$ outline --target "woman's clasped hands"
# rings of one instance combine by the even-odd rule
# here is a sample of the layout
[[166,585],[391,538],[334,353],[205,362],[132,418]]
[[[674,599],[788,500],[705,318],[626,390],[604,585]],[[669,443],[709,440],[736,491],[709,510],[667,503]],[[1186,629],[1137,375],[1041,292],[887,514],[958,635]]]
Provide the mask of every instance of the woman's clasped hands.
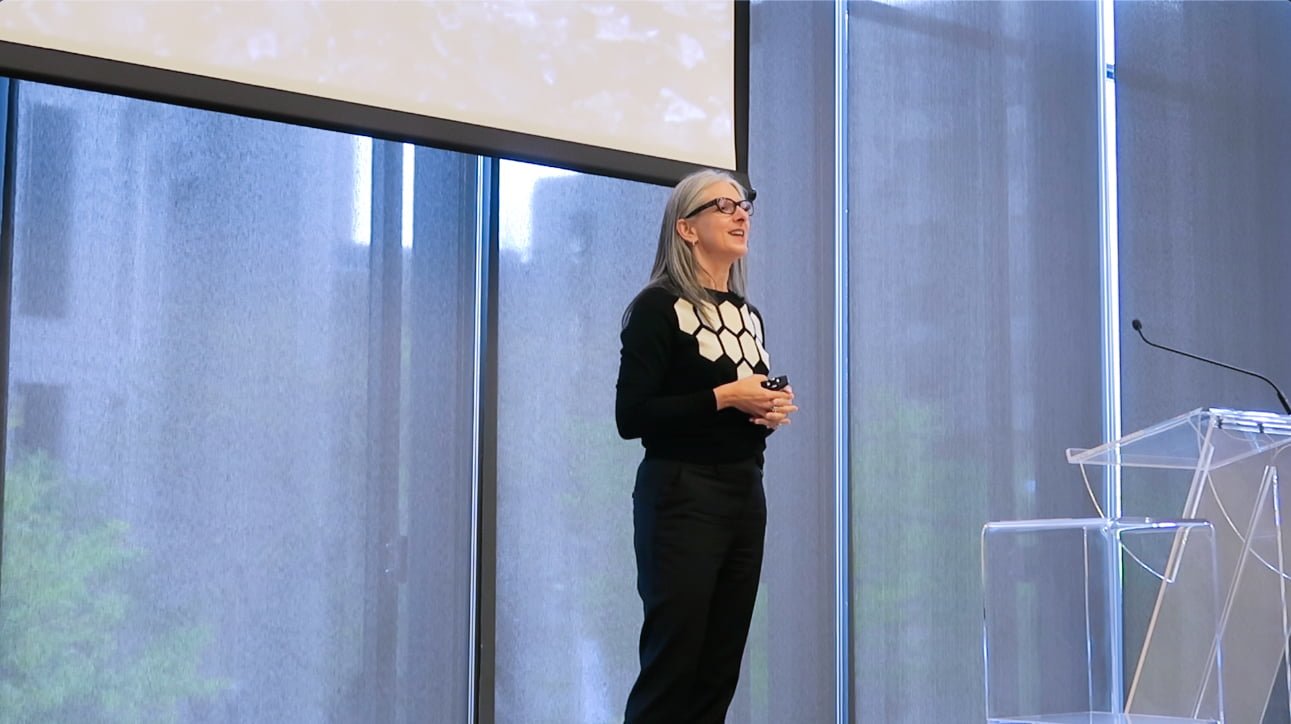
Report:
[[718,387],[714,389],[718,410],[733,407],[748,414],[751,422],[774,430],[791,422],[790,415],[799,409],[794,403],[794,395],[791,385],[779,390],[765,389],[761,383],[768,378],[764,375],[755,374]]

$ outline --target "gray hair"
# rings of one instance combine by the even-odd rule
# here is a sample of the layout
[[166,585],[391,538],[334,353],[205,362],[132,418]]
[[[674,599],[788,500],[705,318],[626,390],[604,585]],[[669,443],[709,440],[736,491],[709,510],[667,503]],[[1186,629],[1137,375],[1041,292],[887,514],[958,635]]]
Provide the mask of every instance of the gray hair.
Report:
[[[690,247],[677,231],[677,221],[694,207],[703,191],[714,183],[727,182],[732,184],[747,198],[748,190],[729,173],[711,169],[704,169],[692,173],[681,180],[674,188],[664,209],[653,268],[645,288],[661,287],[690,302],[710,326],[716,323],[707,317],[711,310],[712,297],[705,289],[701,280],[701,270]],[[743,259],[737,259],[731,268],[727,283],[729,291],[745,297],[747,274]],[[625,325],[632,308],[630,304],[622,320]]]

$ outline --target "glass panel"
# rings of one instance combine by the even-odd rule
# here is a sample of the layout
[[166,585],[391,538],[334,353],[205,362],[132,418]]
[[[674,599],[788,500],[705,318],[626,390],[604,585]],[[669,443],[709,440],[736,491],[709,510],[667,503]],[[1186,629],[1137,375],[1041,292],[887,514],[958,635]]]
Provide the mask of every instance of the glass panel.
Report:
[[799,408],[791,425],[769,438],[764,485],[768,512],[768,532],[763,564],[761,603],[755,614],[743,671],[745,684],[737,693],[728,721],[746,724],[834,721],[836,701],[836,549],[834,457],[834,293],[832,100],[833,96],[833,4],[816,2],[760,2],[750,7],[750,139],[749,168],[751,183],[759,191],[749,267],[751,297],[766,320],[768,345],[776,373],[789,375]]
[[[984,715],[979,533],[986,521],[1095,515],[1076,469],[1065,462],[1064,449],[1101,440],[1098,83],[1094,3],[849,3],[849,134],[850,333],[854,710],[859,718],[896,724],[967,720]],[[1077,663],[1030,660],[1021,665],[1048,668],[1056,679]]]
[[[1291,124],[1291,13],[1285,3],[1164,2],[1115,4],[1121,295],[1123,309],[1143,321],[1153,341],[1255,371],[1285,386],[1291,378],[1291,316],[1286,314],[1287,279],[1291,277],[1291,203],[1291,140],[1285,131]],[[1275,393],[1261,380],[1149,348],[1123,323],[1121,349],[1124,430],[1145,428],[1194,408],[1211,407],[1282,412]],[[1224,642],[1230,649],[1228,721],[1291,722],[1283,642],[1256,627],[1248,640],[1230,633]],[[1123,509],[1156,516],[1171,516],[1198,505],[1192,487],[1135,473],[1148,484],[1123,484]],[[1245,529],[1249,505],[1203,496],[1199,514],[1211,514],[1220,532]],[[1263,566],[1252,565],[1248,579],[1268,585],[1271,575]],[[1251,609],[1233,608],[1234,621],[1252,622]],[[1259,479],[1260,470],[1240,465],[1247,481]],[[1221,538],[1221,556],[1231,549],[1235,536]],[[1226,495],[1251,493],[1252,485],[1232,487]]]
[[621,314],[648,276],[661,212],[669,189],[503,161],[500,180],[498,493],[497,508],[496,721],[502,724],[530,722],[607,722],[622,718],[627,694],[636,674],[641,605],[636,593],[631,493],[641,446],[618,439],[613,416]]
[[[1287,280],[1291,275],[1291,202],[1291,83],[1291,12],[1285,3],[1164,2],[1116,2],[1117,103],[1121,301],[1127,317],[1141,318],[1153,341],[1256,371],[1284,385],[1291,384],[1291,315],[1286,314]],[[1273,391],[1261,380],[1147,347],[1124,321],[1122,327],[1123,430],[1137,430],[1202,406],[1283,412]],[[1173,501],[1162,501],[1164,515],[1178,513]]]
[[[23,82],[17,106],[14,291],[0,624],[0,710],[7,721],[138,722],[423,721],[466,710],[470,588],[471,388],[474,158],[429,152],[418,158],[420,180],[414,245],[401,246],[402,148],[383,143],[364,156],[355,137]],[[370,214],[371,232],[355,238],[355,214]]]
[[[993,724],[1054,724],[1058,722],[1104,722],[1118,724],[1139,720],[1138,716],[1123,718],[1126,711],[1160,724],[1207,724],[1221,720],[1219,691],[1223,664],[1213,647],[1221,625],[1217,585],[1215,532],[1209,522],[1085,519],[1068,518],[995,523],[985,526],[981,542],[985,607],[987,721]],[[1114,603],[1122,597],[1151,599],[1152,606],[1124,609]],[[1118,679],[1128,682],[1128,700],[1118,695]],[[1132,637],[1146,629],[1152,632],[1146,639]],[[1079,579],[1079,587],[1072,596],[1071,578]],[[1113,582],[1119,592],[1109,596],[1108,582]],[[1039,667],[1029,665],[1038,651]],[[1116,654],[1129,652],[1123,664]]]
[[[627,693],[636,676],[641,604],[636,595],[630,495],[641,446],[617,440],[612,417],[621,311],[647,278],[667,190],[504,162],[501,178],[501,239],[499,323],[497,722],[607,722],[621,719]],[[792,426],[769,441],[765,482],[769,519],[761,589],[730,719],[748,724],[831,720],[834,706],[834,566],[832,444],[832,284],[826,281],[832,260],[832,149],[818,142],[821,103],[832,94],[832,8],[826,4],[760,3],[751,9],[751,124],[758,137],[779,138],[775,144],[754,144],[749,170],[759,194],[750,266],[750,297],[765,316],[776,368],[791,376],[801,409]]]

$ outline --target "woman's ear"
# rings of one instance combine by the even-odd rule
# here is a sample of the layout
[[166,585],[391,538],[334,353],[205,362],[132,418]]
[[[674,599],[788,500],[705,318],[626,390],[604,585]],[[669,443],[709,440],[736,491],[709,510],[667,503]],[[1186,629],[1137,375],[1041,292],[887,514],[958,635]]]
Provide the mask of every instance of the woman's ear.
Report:
[[684,219],[678,219],[676,223],[676,232],[684,241],[693,246],[698,241],[698,237],[694,229],[688,220]]

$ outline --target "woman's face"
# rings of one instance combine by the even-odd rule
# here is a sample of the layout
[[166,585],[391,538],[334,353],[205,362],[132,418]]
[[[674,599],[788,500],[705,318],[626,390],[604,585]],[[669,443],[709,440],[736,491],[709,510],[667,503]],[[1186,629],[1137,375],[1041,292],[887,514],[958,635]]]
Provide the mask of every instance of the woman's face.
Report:
[[704,189],[690,210],[705,207],[689,219],[680,219],[677,223],[678,233],[703,257],[721,263],[733,263],[748,252],[748,237],[750,229],[750,214],[737,205],[731,214],[724,213],[711,201],[723,197],[737,202],[743,200],[743,195],[735,184],[725,181],[711,184]]

